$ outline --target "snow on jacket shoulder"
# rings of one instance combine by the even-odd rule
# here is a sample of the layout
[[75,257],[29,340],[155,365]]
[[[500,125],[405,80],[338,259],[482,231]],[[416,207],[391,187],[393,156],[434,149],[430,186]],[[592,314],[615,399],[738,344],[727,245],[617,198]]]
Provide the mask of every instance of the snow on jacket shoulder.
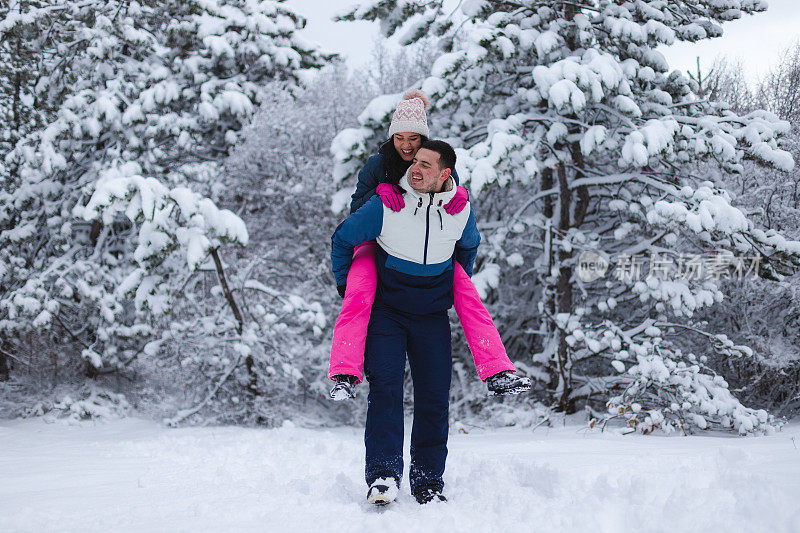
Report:
[[379,244],[376,263],[379,278],[378,297],[391,306],[408,312],[420,314],[444,310],[452,306],[453,257],[459,261],[470,276],[480,240],[473,211],[469,202],[462,212],[456,215],[448,215],[443,207],[455,195],[455,185],[451,186],[449,191],[438,193],[419,193],[411,187],[405,176],[403,184],[407,191],[404,208],[396,213],[384,206],[379,197],[373,197],[339,226],[333,236],[331,257],[334,275],[339,286],[345,284],[355,246],[373,238]]

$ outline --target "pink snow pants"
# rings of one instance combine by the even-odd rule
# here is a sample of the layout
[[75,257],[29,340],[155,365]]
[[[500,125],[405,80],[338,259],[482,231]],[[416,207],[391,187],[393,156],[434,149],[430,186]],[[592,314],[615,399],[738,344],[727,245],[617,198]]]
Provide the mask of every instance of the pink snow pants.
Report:
[[[347,288],[340,313],[335,324],[328,375],[330,379],[339,374],[356,376],[359,384],[363,379],[363,366],[367,331],[377,286],[377,276],[375,262],[375,241],[370,241],[356,247],[347,279]],[[498,332],[473,283],[460,264],[455,260],[454,285],[454,306],[462,325],[480,379],[484,380],[501,371],[508,370],[514,372],[516,369],[508,357]]]

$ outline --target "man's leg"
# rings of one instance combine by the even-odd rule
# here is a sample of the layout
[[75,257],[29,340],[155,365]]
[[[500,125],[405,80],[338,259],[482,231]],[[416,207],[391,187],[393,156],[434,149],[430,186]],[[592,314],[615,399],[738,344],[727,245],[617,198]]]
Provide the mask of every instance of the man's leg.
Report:
[[444,472],[447,452],[449,398],[452,364],[450,326],[446,312],[416,317],[414,324],[409,326],[408,347],[408,356],[412,374],[414,390],[414,415],[411,439],[411,458],[410,481],[412,494],[429,489],[440,492],[444,485],[442,477]]
[[376,304],[373,308],[366,341],[365,374],[369,384],[368,406],[365,431],[366,465],[365,470],[367,485],[372,484],[377,478],[394,478],[399,486],[403,468],[403,380],[405,368],[406,330],[396,318],[395,313],[383,306]]

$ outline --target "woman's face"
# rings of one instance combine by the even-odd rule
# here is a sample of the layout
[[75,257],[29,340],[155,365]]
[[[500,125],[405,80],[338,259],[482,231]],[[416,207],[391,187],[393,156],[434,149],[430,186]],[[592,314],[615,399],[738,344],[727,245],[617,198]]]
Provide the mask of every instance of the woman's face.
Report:
[[412,132],[402,132],[393,134],[393,140],[394,146],[397,152],[404,161],[411,162],[416,154],[422,143],[422,137],[420,134]]

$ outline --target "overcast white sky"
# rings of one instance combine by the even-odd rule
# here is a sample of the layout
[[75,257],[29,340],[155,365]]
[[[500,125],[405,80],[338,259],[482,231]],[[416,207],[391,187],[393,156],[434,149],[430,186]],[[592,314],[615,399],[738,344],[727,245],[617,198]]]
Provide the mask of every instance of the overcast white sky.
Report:
[[[771,65],[775,63],[781,51],[796,41],[800,40],[800,0],[768,0],[769,6],[768,12],[752,16],[748,16],[723,26],[725,32],[722,38],[694,43],[679,44],[663,50],[672,68],[690,69],[694,72],[698,55],[704,70],[719,55],[725,55],[732,59],[741,61],[750,80],[764,75]],[[304,32],[308,38],[322,44],[328,49],[342,54],[352,66],[359,66],[369,61],[374,39],[379,33],[377,23],[359,22],[351,23],[330,21],[332,15],[355,3],[351,0],[287,0],[287,4],[309,20]]]

